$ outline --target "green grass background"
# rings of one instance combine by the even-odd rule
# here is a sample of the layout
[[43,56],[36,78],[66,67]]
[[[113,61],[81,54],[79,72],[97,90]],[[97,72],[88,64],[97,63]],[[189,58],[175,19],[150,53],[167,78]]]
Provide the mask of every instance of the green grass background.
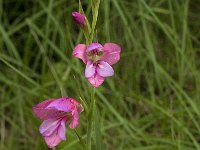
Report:
[[[97,112],[95,116],[96,123],[94,133],[96,137],[93,142],[93,150],[200,150],[200,43],[200,0],[102,0],[100,5],[99,16],[94,40],[103,44],[107,42],[117,43],[122,46],[121,61],[114,66],[115,76],[106,79],[105,83],[96,91]],[[84,63],[72,57],[72,50],[77,43],[84,43],[84,36],[73,22],[71,18],[71,12],[78,9],[78,1],[72,0],[0,0],[0,150],[43,150],[48,149],[37,129],[42,122],[33,115],[32,106],[45,99],[67,96],[80,100],[80,97],[89,103],[91,87],[84,76]],[[67,127],[67,141],[58,145],[56,150],[78,150],[82,148],[74,131]],[[81,123],[76,130],[85,138],[87,122],[84,111],[81,115]],[[84,8],[91,22],[91,8],[88,0],[82,0]]]

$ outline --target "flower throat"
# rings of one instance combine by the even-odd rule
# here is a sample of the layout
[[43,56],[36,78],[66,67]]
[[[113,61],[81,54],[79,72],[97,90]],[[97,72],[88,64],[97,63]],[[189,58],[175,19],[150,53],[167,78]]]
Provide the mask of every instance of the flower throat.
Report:
[[98,61],[102,58],[103,54],[103,53],[102,49],[97,49],[93,50],[89,52],[87,52],[87,59],[92,61],[94,63]]

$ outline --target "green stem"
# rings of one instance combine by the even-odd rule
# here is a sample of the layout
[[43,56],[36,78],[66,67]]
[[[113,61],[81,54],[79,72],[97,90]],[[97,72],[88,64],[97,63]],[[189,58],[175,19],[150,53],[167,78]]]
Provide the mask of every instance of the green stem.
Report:
[[98,17],[98,12],[99,8],[100,0],[92,0],[92,8],[93,18],[91,31],[89,37],[89,43],[92,43],[94,35],[96,25]]
[[82,136],[80,136],[78,132],[75,130],[75,132],[82,146],[83,150],[87,149],[86,148],[85,144],[83,140]]
[[91,94],[91,99],[90,110],[88,116],[88,120],[87,135],[87,150],[91,150],[91,147],[92,143],[91,145],[92,141],[92,131],[93,127],[94,115],[95,101],[95,88],[93,88]]

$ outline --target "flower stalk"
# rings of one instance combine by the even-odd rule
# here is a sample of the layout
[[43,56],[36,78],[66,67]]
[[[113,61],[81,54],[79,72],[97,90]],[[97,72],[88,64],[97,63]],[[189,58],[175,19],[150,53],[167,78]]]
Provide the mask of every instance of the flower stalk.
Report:
[[[92,145],[93,133],[94,125],[98,123],[97,119],[94,119],[95,105],[95,88],[99,87],[104,81],[105,77],[109,77],[114,75],[114,70],[111,66],[119,61],[121,49],[120,46],[114,43],[105,43],[104,46],[97,42],[93,42],[96,25],[97,23],[100,0],[91,0],[92,8],[92,26],[91,26],[85,15],[84,11],[82,7],[81,0],[79,0],[79,12],[73,12],[72,16],[75,22],[80,28],[84,34],[86,40],[86,44],[79,44],[74,48],[73,52],[73,56],[80,59],[85,63],[86,67],[85,72],[85,76],[89,82],[93,87],[91,91],[91,98],[89,108],[83,99],[81,99],[83,106],[77,101],[73,98],[65,97],[53,99],[48,99],[40,103],[33,107],[33,111],[36,116],[43,121],[40,126],[39,130],[49,148],[53,148],[58,145],[61,141],[65,141],[66,137],[65,132],[66,132],[66,128],[65,124],[70,121],[69,128],[74,129],[79,125],[79,114],[84,110],[83,105],[85,108],[88,122],[87,127],[87,140],[85,143],[83,139],[75,129],[75,132],[79,140],[83,147],[83,149],[92,150]],[[94,134],[97,144],[98,138],[99,128],[96,128]]]

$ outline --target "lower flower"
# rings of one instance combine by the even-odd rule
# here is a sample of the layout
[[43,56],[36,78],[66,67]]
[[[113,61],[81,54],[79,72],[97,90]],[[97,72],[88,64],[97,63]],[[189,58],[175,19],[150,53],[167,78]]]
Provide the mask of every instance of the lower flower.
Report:
[[33,111],[36,116],[42,120],[43,120],[43,122],[40,126],[39,130],[49,148],[52,148],[59,144],[62,140],[66,140],[66,136],[65,133],[66,129],[65,125],[68,120],[70,123],[69,127],[73,129],[77,127],[79,123],[79,114],[84,110],[81,104],[75,100],[71,98],[67,97],[64,98],[46,100],[40,103],[33,107]]

